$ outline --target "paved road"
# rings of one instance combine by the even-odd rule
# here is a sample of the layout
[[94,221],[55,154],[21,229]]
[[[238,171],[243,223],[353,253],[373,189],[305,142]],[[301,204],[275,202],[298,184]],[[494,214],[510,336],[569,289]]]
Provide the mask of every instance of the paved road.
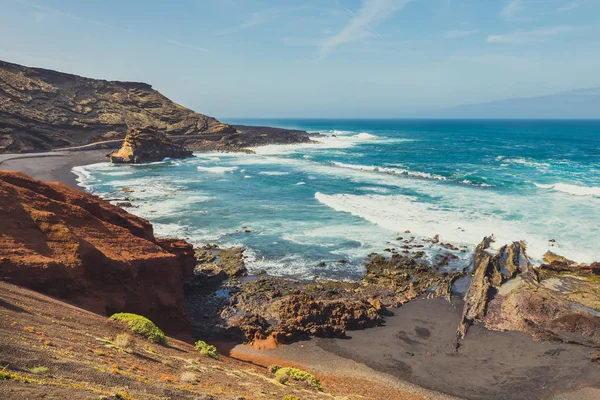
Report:
[[123,141],[123,139],[116,139],[114,140],[110,140],[98,142],[90,143],[90,144],[72,147],[55,149],[51,150],[54,152],[71,151],[85,150],[89,150],[93,149],[98,146],[105,144],[114,143],[119,143]]
[[45,152],[25,153],[14,153],[0,154],[0,164],[5,161],[17,159],[36,157],[62,157],[66,155],[70,152],[82,151],[89,150],[95,150],[95,148],[104,144],[119,143],[123,141],[123,139],[118,139],[114,140],[111,140],[93,143],[85,145],[66,148],[54,149],[50,151]]

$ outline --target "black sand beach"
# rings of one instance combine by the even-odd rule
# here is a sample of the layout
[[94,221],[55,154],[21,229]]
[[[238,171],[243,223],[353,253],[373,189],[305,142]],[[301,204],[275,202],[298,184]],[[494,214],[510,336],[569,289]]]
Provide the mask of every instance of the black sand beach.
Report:
[[107,161],[106,155],[111,150],[91,150],[89,151],[70,151],[39,153],[21,154],[0,154],[0,169],[4,170],[19,171],[43,181],[55,181],[62,182],[76,188],[80,188],[77,184],[77,177],[72,171],[72,167]]
[[[509,331],[504,332],[492,331],[476,325],[469,330],[467,338],[457,354],[453,354],[452,347],[462,309],[462,300],[454,297],[451,304],[444,299],[418,299],[394,310],[394,316],[386,318],[385,326],[359,331],[349,331],[349,339],[313,339],[267,351],[257,351],[241,345],[233,350],[233,356],[252,359],[267,356],[273,361],[279,359],[301,365],[324,374],[350,373],[357,377],[387,381],[394,378],[414,385],[460,398],[479,400],[583,399],[600,399],[600,368],[589,360],[595,349],[557,342],[536,342],[527,334]],[[596,381],[595,389],[587,386]],[[409,390],[410,386],[403,385],[402,390]]]

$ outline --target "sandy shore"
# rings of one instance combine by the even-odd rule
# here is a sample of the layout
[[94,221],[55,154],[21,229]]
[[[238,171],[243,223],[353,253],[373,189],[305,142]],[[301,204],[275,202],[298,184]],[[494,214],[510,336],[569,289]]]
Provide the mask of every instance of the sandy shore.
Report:
[[[324,376],[343,374],[355,378],[373,381],[428,398],[458,398],[485,400],[579,399],[583,400],[600,398],[600,367],[589,360],[595,350],[581,346],[554,342],[536,342],[525,333],[490,331],[480,326],[473,326],[457,355],[451,351],[462,309],[462,299],[454,298],[452,304],[441,298],[431,300],[421,299],[413,301],[394,311],[395,315],[387,318],[385,326],[359,331],[349,331],[350,339],[313,339],[267,351],[258,351],[242,345],[231,350],[232,356],[260,363],[287,362],[305,367]],[[449,397],[443,396],[434,392],[446,393]]]
[[20,171],[37,179],[44,181],[55,181],[62,182],[71,186],[79,188],[76,180],[77,176],[71,171],[73,167],[78,166],[107,161],[106,155],[110,150],[92,150],[88,151],[71,151],[40,153],[22,154],[0,154],[0,169],[5,170]]
[[[387,318],[385,326],[366,330],[349,332],[351,339],[314,339],[283,346],[273,350],[256,350],[240,344],[231,350],[232,357],[266,366],[276,363],[301,366],[314,372],[334,387],[363,386],[365,398],[414,399],[449,399],[458,398],[496,400],[505,399],[524,399],[588,400],[600,398],[600,366],[589,362],[594,349],[554,342],[536,342],[528,335],[516,332],[493,332],[478,326],[472,327],[463,346],[457,354],[452,353],[452,346],[462,307],[462,301],[455,297],[452,304],[442,299],[418,299],[394,311],[395,315]],[[21,171],[35,178],[46,181],[59,181],[77,188],[76,175],[71,172],[72,167],[106,161],[106,150],[0,155],[0,169]]]

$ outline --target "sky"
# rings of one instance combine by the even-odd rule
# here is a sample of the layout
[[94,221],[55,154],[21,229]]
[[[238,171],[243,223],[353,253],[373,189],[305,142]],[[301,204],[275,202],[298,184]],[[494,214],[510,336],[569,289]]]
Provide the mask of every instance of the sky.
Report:
[[176,102],[200,112],[220,118],[285,117],[409,117],[459,105],[486,102],[516,97],[541,96],[575,89],[600,87],[600,0],[184,0],[176,1],[130,0],[0,0],[0,59],[24,65],[41,67],[101,79],[146,82]]

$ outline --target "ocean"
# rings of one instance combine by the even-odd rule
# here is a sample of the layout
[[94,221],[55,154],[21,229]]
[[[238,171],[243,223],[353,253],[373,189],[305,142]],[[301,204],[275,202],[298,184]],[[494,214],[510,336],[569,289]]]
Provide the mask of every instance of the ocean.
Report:
[[[88,191],[115,201],[130,201],[135,207],[127,210],[152,221],[158,236],[183,238],[196,245],[211,243],[227,246],[240,245],[246,247],[247,265],[251,272],[265,271],[272,275],[317,278],[355,279],[362,274],[365,257],[372,252],[382,253],[386,248],[401,248],[407,238],[432,261],[439,253],[451,251],[458,257],[446,268],[459,269],[470,266],[472,249],[486,236],[493,234],[500,245],[523,239],[534,263],[539,263],[548,250],[582,262],[600,261],[600,121],[468,120],[263,120],[225,120],[230,123],[301,129],[314,133],[317,143],[297,145],[271,145],[254,149],[256,154],[228,153],[195,153],[195,157],[184,160],[169,160],[143,165],[114,165],[103,163],[74,168],[80,184]],[[454,244],[459,250],[449,250],[431,240],[436,234],[442,242]]]

